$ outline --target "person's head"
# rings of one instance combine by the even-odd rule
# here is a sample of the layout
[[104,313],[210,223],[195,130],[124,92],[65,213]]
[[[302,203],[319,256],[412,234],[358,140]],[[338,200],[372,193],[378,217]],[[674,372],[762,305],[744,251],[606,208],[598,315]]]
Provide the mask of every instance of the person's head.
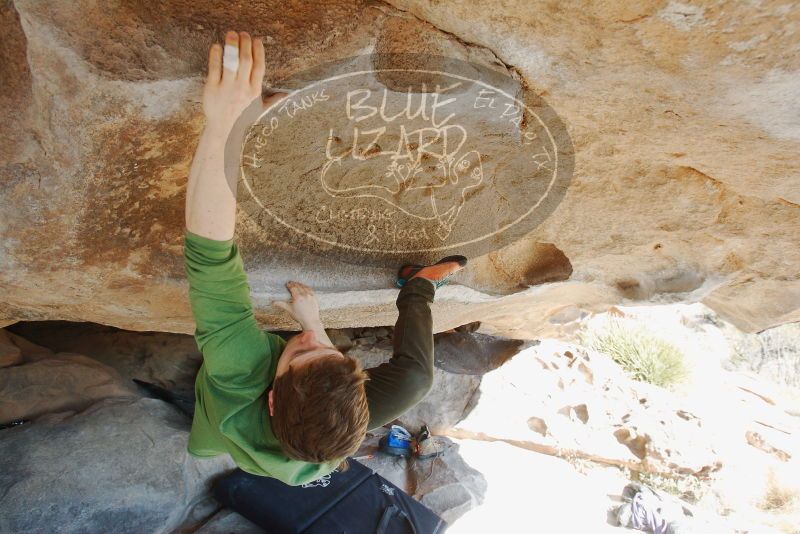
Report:
[[358,449],[366,433],[369,415],[364,384],[368,377],[357,360],[319,342],[313,331],[305,331],[289,339],[278,361],[275,380],[268,398],[272,429],[284,452],[289,458],[315,463],[322,463],[344,459]]

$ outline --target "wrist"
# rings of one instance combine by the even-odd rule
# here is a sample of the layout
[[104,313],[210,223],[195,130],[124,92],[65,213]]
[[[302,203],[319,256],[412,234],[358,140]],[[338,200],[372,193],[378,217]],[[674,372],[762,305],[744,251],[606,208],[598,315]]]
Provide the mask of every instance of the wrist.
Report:
[[305,330],[313,330],[318,332],[320,330],[324,330],[320,318],[316,318],[314,319],[303,319],[299,321],[304,331]]
[[213,120],[207,119],[204,129],[204,133],[207,137],[224,142],[228,137],[232,131],[233,125],[221,120]]

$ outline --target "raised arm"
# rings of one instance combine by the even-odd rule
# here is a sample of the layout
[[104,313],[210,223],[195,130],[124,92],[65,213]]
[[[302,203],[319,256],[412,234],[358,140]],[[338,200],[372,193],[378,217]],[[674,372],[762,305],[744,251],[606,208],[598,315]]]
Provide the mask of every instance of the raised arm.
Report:
[[205,372],[218,387],[242,387],[262,380],[268,367],[280,353],[284,343],[278,336],[264,333],[255,321],[250,298],[250,290],[240,254],[233,240],[236,210],[236,185],[238,161],[230,161],[226,164],[235,168],[226,171],[224,157],[225,146],[237,120],[249,106],[262,105],[260,97],[264,71],[264,50],[260,39],[253,40],[245,33],[228,32],[225,46],[238,47],[238,55],[223,68],[222,47],[217,43],[210,49],[208,75],[203,94],[203,108],[206,118],[206,126],[201,136],[189,174],[186,203],[185,259],[190,301],[196,325],[195,337],[204,357]]
[[[261,97],[265,68],[265,52],[261,39],[251,39],[247,33],[227,32],[226,41],[228,64],[223,65],[223,48],[218,43],[212,46],[209,53],[208,73],[203,93],[203,109],[206,121],[190,170],[187,188],[186,205],[186,226],[189,231],[197,235],[220,241],[230,240],[234,235],[236,206],[236,191],[238,176],[238,161],[233,158],[226,163],[224,158],[226,143],[237,121],[246,111],[259,110],[284,97],[286,93],[277,93],[262,101]],[[236,56],[229,55],[238,46],[238,61],[232,61]]]

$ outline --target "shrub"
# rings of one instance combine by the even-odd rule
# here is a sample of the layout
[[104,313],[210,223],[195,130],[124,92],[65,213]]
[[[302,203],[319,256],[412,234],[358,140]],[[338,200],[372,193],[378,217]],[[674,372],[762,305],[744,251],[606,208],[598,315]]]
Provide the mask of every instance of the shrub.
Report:
[[797,491],[793,489],[785,487],[778,483],[772,471],[769,475],[767,490],[759,506],[762,509],[766,511],[784,511],[791,508],[796,504],[800,504]]
[[684,379],[687,373],[684,363],[683,353],[674,345],[654,336],[641,328],[631,327],[626,327],[616,321],[610,321],[604,332],[593,334],[588,343],[594,350],[606,354],[619,364],[636,380],[647,382],[662,387],[667,387],[675,384]]

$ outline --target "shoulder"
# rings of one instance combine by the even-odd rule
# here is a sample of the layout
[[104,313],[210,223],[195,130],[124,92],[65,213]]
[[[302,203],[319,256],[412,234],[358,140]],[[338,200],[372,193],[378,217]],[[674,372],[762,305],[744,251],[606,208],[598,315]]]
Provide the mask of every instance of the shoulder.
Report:
[[289,459],[281,454],[281,460],[275,462],[267,468],[263,468],[257,465],[245,463],[241,464],[237,463],[240,469],[253,475],[270,477],[290,486],[299,486],[314,483],[323,477],[331,474],[336,468],[338,464],[316,464]]

